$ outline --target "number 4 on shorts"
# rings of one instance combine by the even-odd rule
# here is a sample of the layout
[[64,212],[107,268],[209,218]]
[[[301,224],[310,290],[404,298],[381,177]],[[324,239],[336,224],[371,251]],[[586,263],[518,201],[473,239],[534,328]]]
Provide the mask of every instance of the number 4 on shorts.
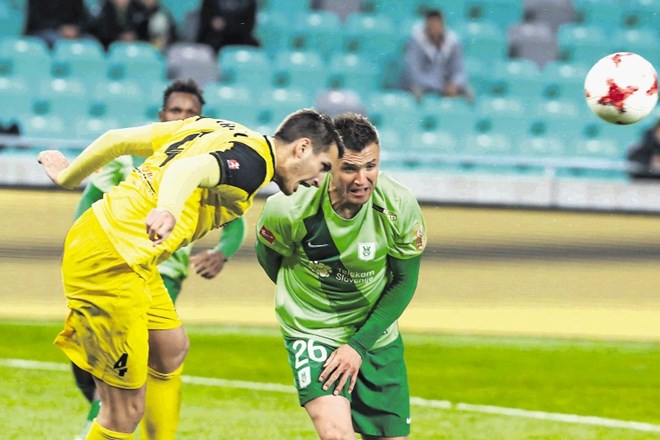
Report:
[[126,368],[128,355],[127,353],[123,353],[117,361],[113,366],[113,369],[117,370],[118,376],[122,377],[126,374],[127,370],[127,366]]

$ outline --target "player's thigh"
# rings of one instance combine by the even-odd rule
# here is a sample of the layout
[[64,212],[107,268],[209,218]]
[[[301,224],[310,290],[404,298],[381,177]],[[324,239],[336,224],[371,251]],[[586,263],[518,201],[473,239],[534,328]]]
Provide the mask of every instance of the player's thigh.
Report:
[[354,439],[355,435],[351,419],[350,402],[344,396],[324,395],[313,399],[307,402],[304,407],[313,423],[321,439],[331,438]]
[[400,335],[396,340],[381,348],[369,351],[363,360],[354,390],[352,394],[352,416],[355,431],[367,436],[366,438],[378,438],[382,437],[405,438],[410,433],[410,401],[407,374],[403,353],[403,344]]
[[146,366],[148,354],[147,321],[147,312],[150,303],[146,280],[133,271],[117,253],[92,213],[88,211],[76,223],[67,237],[62,265],[64,288],[71,312],[67,318],[64,330],[55,341],[76,365],[112,386],[131,389],[141,387],[146,379]]
[[[288,354],[289,363],[294,376],[294,383],[298,393],[300,405],[303,406],[311,400],[319,397],[333,395],[335,388],[331,387],[326,390],[323,389],[323,382],[319,381],[319,377],[324,368],[323,365],[330,354],[335,348],[317,341],[311,338],[285,338],[285,344]],[[349,383],[347,382],[339,394],[345,398],[350,402],[351,398],[348,392]]]

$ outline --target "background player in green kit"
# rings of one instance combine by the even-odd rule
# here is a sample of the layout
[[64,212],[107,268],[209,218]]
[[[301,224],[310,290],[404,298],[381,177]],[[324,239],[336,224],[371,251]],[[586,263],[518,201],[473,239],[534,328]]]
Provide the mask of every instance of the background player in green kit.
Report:
[[355,439],[355,431],[367,439],[390,438],[406,438],[410,430],[409,393],[402,341],[396,322],[411,300],[417,284],[421,255],[425,247],[425,227],[420,208],[412,192],[389,176],[379,173],[379,139],[375,129],[366,118],[355,114],[343,114],[333,120],[344,141],[345,153],[319,188],[304,189],[289,197],[278,194],[268,198],[258,224],[257,255],[264,270],[276,284],[276,312],[284,337],[301,405],[305,407],[321,438]]
[[[245,236],[245,220],[241,217],[225,226],[219,243],[215,248],[199,253],[191,258],[192,244],[178,250],[168,259],[157,266],[172,301],[176,301],[184,281],[188,275],[188,268],[190,261],[197,273],[205,278],[210,279],[219,274],[225,263],[243,243]],[[161,122],[178,120],[201,114],[204,102],[203,93],[194,80],[174,80],[163,92],[163,104],[158,116]],[[75,212],[75,219],[79,218],[96,201],[102,199],[104,194],[124,180],[134,169],[133,157],[126,155],[112,161],[91,175]],[[84,428],[78,438],[84,438],[94,418],[98,415],[100,400],[92,375],[71,363],[76,383],[91,405]],[[143,422],[144,429],[145,424],[156,423],[157,415],[153,413],[154,408],[147,408]],[[151,439],[150,430],[143,429],[142,438],[146,440]]]

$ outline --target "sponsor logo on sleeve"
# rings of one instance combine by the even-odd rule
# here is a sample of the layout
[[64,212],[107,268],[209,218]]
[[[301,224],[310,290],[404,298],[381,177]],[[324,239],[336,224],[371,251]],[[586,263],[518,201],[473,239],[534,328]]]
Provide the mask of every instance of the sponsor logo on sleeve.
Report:
[[264,238],[267,242],[271,244],[275,241],[275,237],[273,233],[264,226],[262,226],[259,232],[260,236]]
[[422,251],[423,251],[426,245],[426,238],[424,228],[421,224],[417,224],[417,225],[414,229],[415,245],[417,250],[421,252]]
[[228,159],[227,162],[228,169],[233,170],[237,170],[240,168],[240,164],[238,160],[234,159]]

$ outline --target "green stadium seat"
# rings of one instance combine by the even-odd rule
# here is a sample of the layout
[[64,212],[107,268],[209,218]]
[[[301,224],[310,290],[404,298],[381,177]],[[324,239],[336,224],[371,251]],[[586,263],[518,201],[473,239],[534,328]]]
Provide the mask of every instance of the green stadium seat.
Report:
[[330,74],[329,83],[333,88],[348,89],[353,89],[362,92],[371,92],[380,88],[381,78],[381,71],[378,64],[375,64],[357,54],[345,53],[338,53],[332,57],[329,64]]
[[217,118],[232,120],[251,127],[257,123],[260,106],[255,104],[255,98],[254,94],[250,88],[245,86],[238,86],[215,83],[206,85],[204,89],[204,97],[206,102],[203,114]]
[[317,52],[323,59],[328,60],[333,53],[338,51],[337,42],[341,40],[343,36],[342,31],[342,24],[336,14],[326,11],[314,11],[316,12],[307,13],[294,20],[293,30],[287,33],[288,45],[289,49],[297,51]]
[[103,48],[101,44],[95,40],[88,39],[70,40],[66,40],[62,39],[57,41],[54,46],[52,52],[52,73],[54,77],[63,78],[75,78],[83,82],[88,88],[99,82],[106,79],[108,67],[108,62]]
[[146,85],[154,81],[160,81],[166,78],[166,66],[164,58],[161,52],[148,42],[131,42],[117,41],[110,44],[108,51],[108,78],[114,81],[122,81],[127,80]]
[[327,88],[329,77],[328,69],[325,62],[317,52],[311,51],[291,51],[280,53],[276,59],[273,76],[273,86],[278,87],[291,87],[301,89],[315,93],[319,90]]
[[258,88],[270,87],[271,77],[272,66],[265,50],[261,48],[250,46],[225,46],[220,50],[218,59],[221,76],[221,82],[228,84],[241,85]]
[[51,63],[51,56],[48,48],[43,40],[37,37],[21,36],[23,37],[5,37],[0,40],[0,76],[10,76],[21,77],[30,82],[38,81],[50,75]]

